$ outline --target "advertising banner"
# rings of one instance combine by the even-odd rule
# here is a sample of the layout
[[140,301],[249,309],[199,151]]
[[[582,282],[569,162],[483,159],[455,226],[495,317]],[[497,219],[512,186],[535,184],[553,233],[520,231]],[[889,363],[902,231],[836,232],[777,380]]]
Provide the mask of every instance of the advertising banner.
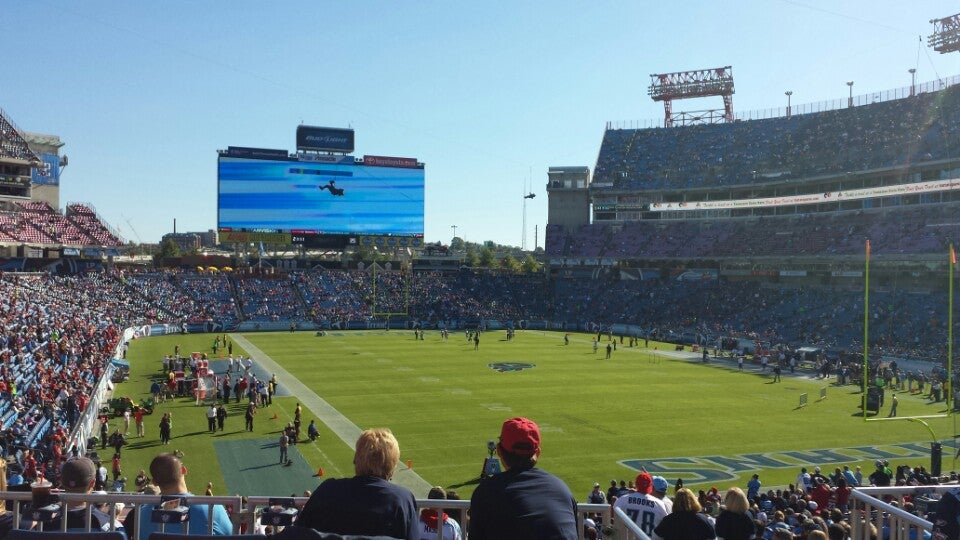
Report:
[[960,190],[960,179],[946,179],[916,183],[846,190],[842,191],[777,197],[714,201],[655,203],[651,204],[651,210],[689,211],[727,209],[734,209],[829,203],[837,203],[842,201],[895,196],[920,194],[947,191]]
[[345,129],[299,125],[296,132],[296,144],[298,150],[305,150],[327,152],[352,153],[354,149],[354,129]]
[[241,147],[236,147],[230,146],[227,150],[226,154],[231,157],[254,159],[278,159],[282,160],[289,158],[287,150],[277,149],[268,149]]
[[415,168],[419,167],[417,159],[411,158],[364,155],[363,160],[364,165],[370,166],[387,167]]

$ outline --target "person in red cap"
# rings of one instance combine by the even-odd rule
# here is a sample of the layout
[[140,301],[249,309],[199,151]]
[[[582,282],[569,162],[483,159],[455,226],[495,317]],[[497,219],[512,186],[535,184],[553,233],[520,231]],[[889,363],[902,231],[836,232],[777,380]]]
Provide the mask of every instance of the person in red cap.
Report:
[[536,423],[526,418],[510,418],[503,424],[497,449],[504,471],[482,481],[475,490],[471,499],[469,536],[471,540],[549,539],[574,540],[579,538],[577,520],[577,502],[569,488],[560,479],[549,473],[535,467],[541,451],[539,429]]
[[[670,513],[663,500],[653,495],[654,487],[653,477],[643,469],[636,478],[635,485],[636,491],[625,494],[617,498],[613,508],[621,508],[647,536],[655,539],[659,538],[652,532],[664,517]],[[617,520],[616,525],[619,537],[629,537],[629,532],[623,523]]]

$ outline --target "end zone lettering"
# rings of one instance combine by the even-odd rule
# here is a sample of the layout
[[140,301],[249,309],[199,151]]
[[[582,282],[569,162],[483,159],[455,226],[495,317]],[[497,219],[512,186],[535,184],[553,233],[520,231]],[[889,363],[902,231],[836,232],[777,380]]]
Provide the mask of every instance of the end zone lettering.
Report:
[[[927,458],[930,454],[929,443],[901,443],[877,446],[862,446],[843,448],[739,454],[730,456],[717,456],[652,458],[623,460],[618,463],[638,472],[645,468],[648,473],[671,478],[683,478],[685,482],[698,483],[713,483],[738,480],[747,474],[768,469],[796,468],[810,464],[839,465],[867,460],[885,459],[894,460],[909,458]],[[948,454],[949,443],[944,443],[944,455]]]

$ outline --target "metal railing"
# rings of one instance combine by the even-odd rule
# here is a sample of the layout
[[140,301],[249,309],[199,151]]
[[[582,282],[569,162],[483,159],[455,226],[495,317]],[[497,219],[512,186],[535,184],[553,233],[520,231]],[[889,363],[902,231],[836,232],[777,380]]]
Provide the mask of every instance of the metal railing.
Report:
[[914,502],[926,500],[933,494],[937,498],[947,490],[956,489],[957,485],[939,485],[935,486],[871,487],[856,488],[852,491],[849,503],[851,511],[851,540],[870,540],[872,531],[870,524],[875,528],[878,537],[888,538],[892,540],[906,540],[912,538],[923,538],[923,533],[932,531],[933,523],[923,518],[883,501],[883,497],[889,495],[899,499],[906,495],[911,497]]
[[[842,97],[837,99],[791,105],[789,116],[787,106],[744,111],[734,114],[734,119],[740,121],[766,119],[817,113],[848,108],[851,97]],[[918,83],[912,88],[908,86],[851,96],[853,107],[901,99],[916,95],[935,92],[960,83],[960,74],[947,78]],[[659,128],[663,127],[663,118],[655,119],[616,121],[608,121],[605,129],[638,129]]]
[[623,528],[627,531],[626,540],[651,540],[649,536],[645,534],[639,526],[620,508],[615,508],[614,512],[617,522],[621,524]]
[[[92,507],[97,506],[111,517],[110,530],[116,530],[123,518],[131,512],[140,512],[143,506],[153,507],[163,502],[162,496],[123,492],[101,494],[89,493],[83,494],[58,492],[54,493],[61,504],[72,505],[87,503],[84,529],[92,530]],[[213,505],[221,505],[231,509],[230,514],[234,534],[238,534],[241,529],[250,534],[256,534],[262,513],[270,506],[271,496],[252,496],[244,498],[239,496],[184,496],[185,503],[192,506],[201,505],[208,506],[208,515],[213,516]],[[25,504],[32,502],[31,492],[0,492],[0,501],[13,502],[13,528],[21,528],[35,521],[34,528],[43,530],[43,525]],[[465,538],[468,534],[470,500],[416,499],[418,510],[435,509],[441,518],[444,510],[462,510],[463,519],[460,524]],[[583,524],[586,517],[600,515],[598,527],[610,524],[611,512],[610,504],[578,504],[577,524],[579,538],[583,539]],[[629,539],[650,540],[622,511],[618,511],[618,517],[633,534]],[[188,521],[180,525],[159,524],[160,532],[187,533]],[[127,537],[133,540],[140,538],[140,520],[136,519],[134,530],[126,530]],[[294,507],[301,508],[308,501],[307,497],[285,498],[292,499]],[[68,520],[61,517],[59,530],[66,531],[68,527]],[[207,524],[207,534],[212,534],[214,521],[211,517]],[[436,539],[442,540],[443,528],[439,527]],[[123,503],[122,511],[118,510],[117,503]]]

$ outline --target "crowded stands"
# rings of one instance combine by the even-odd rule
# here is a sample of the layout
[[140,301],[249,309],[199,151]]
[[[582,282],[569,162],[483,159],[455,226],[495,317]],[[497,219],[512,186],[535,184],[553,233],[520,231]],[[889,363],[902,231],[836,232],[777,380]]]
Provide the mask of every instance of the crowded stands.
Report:
[[938,92],[922,93],[913,97],[830,111],[753,121],[659,129],[608,129],[605,133],[594,175],[594,183],[609,183],[616,190],[681,189],[759,184],[775,178],[779,181],[889,167],[954,157],[960,152],[956,135],[960,111],[960,87],[953,86]]

